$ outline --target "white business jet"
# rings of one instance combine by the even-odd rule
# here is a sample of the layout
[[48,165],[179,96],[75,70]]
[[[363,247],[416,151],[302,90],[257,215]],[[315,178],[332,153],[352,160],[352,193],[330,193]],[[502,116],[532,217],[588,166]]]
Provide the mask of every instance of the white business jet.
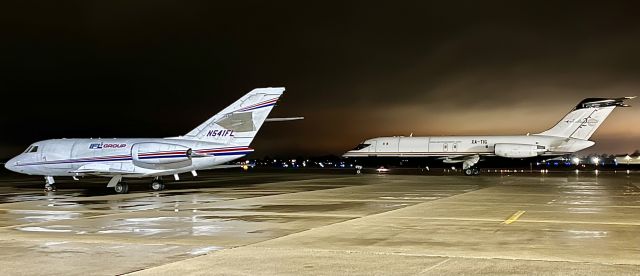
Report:
[[56,139],[41,141],[32,144],[21,154],[8,161],[4,166],[9,170],[24,174],[45,176],[45,191],[52,191],[56,190],[54,177],[69,176],[77,180],[79,176],[101,176],[111,178],[107,185],[118,193],[127,193],[129,188],[122,178],[153,178],[151,185],[152,190],[164,190],[162,176],[173,175],[175,180],[179,180],[179,174],[190,172],[195,176],[197,170],[235,167],[223,164],[242,157],[254,151],[249,146],[272,109],[285,89],[281,88],[259,88],[253,90],[185,135],[177,137],[162,138],[106,139]]
[[479,170],[476,165],[483,156],[495,156],[507,158],[527,158],[564,155],[585,149],[596,143],[588,140],[596,130],[616,107],[628,107],[625,101],[636,97],[624,97],[622,98],[587,98],[582,101],[551,129],[537,134],[502,136],[451,136],[429,137],[381,137],[366,140],[353,149],[345,153],[343,157],[369,158],[392,157],[429,157],[441,159],[445,163],[462,163],[463,171],[466,175],[479,175]]

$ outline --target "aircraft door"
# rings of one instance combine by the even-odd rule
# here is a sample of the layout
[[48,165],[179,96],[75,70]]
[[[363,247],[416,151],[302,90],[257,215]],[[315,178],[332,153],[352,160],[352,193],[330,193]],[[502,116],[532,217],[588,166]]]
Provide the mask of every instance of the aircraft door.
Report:
[[398,152],[399,148],[399,137],[391,137],[389,138],[384,138],[378,139],[377,144],[376,151],[379,152]]
[[47,143],[42,150],[42,160],[46,162],[44,166],[50,169],[67,169],[71,168],[72,164],[70,161],[74,142],[66,140],[58,140]]

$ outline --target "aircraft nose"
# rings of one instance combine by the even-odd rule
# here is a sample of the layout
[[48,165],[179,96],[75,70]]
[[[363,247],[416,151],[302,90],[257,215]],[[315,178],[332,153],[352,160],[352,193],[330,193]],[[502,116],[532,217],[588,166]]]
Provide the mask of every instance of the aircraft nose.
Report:
[[16,162],[15,158],[13,158],[11,159],[5,163],[4,167],[9,170],[12,171],[17,172],[15,164]]

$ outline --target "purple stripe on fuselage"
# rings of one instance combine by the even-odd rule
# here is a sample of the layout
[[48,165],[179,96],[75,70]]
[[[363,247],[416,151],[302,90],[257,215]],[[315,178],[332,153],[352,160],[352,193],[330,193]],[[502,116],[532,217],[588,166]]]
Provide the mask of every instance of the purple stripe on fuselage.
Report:
[[140,157],[139,155],[138,159],[151,159],[168,158],[182,158],[187,157],[189,156],[183,154],[181,155],[173,155],[159,156],[161,155],[153,156],[148,156]]
[[[44,165],[58,164],[81,163],[105,162],[122,161],[128,161],[133,160],[131,156],[119,155],[115,156],[109,156],[101,157],[85,158],[65,160],[48,161],[40,162],[27,163],[16,165],[19,166]],[[233,149],[239,147],[226,147],[231,149],[224,151],[206,153],[207,155],[216,156],[243,155],[253,152],[253,150],[241,150]],[[162,156],[164,155],[149,156],[139,157],[139,159],[171,158],[175,158],[186,157],[186,155],[182,154],[180,155],[170,155]],[[204,149],[202,150],[196,150],[198,151],[215,150],[219,149]]]

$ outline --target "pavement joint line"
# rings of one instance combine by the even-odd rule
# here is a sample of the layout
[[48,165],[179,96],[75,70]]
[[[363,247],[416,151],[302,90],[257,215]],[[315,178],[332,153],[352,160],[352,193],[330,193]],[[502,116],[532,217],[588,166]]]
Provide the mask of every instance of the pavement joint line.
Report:
[[[531,258],[517,258],[495,257],[469,256],[434,254],[413,253],[395,252],[368,251],[356,250],[318,249],[320,248],[304,248],[305,251],[333,252],[356,253],[364,254],[387,255],[392,255],[414,257],[432,257],[449,258],[470,259],[493,260],[522,261],[532,261],[551,262],[566,263],[589,264],[614,265],[622,265],[635,266],[640,268],[640,264],[618,263],[596,262],[579,261],[562,259],[553,259]],[[257,248],[276,250],[291,250],[291,248],[283,247],[262,247],[258,246]]]
[[[555,220],[542,220],[522,219],[524,220],[517,220],[522,223],[547,223],[570,224],[583,224],[606,225],[610,225],[633,226],[640,226],[640,222],[629,223],[615,222],[601,222],[579,221],[573,221],[561,220],[563,221]],[[470,218],[463,218],[441,217],[393,217],[390,219],[411,219],[434,220],[445,220],[468,221],[475,221],[496,222],[500,222],[504,220],[500,219],[492,219]],[[405,207],[410,207],[409,205]]]
[[[543,206],[556,207],[571,206],[575,206],[575,204],[566,204],[555,202],[551,205],[546,203],[522,203],[516,202],[518,203],[498,202],[482,202],[483,205],[497,205],[520,206]],[[612,208],[640,208],[640,205],[587,205],[583,208],[601,207]],[[456,201],[452,201],[444,202],[444,200],[441,204],[465,205],[479,206],[477,202]],[[554,212],[552,211],[536,211],[539,212]]]
[[451,258],[448,258],[436,264],[421,271],[420,274],[423,274],[432,270],[442,265],[451,260]]
[[326,202],[383,202],[394,203],[398,202],[417,203],[422,203],[440,199],[447,197],[438,197],[440,198],[419,200],[419,199],[412,200],[402,199],[373,199],[369,200],[365,199],[360,200],[354,199],[321,199],[311,198],[289,199],[275,199],[281,201],[302,201],[307,202],[311,201]]
[[[505,196],[533,196],[544,197],[565,198],[569,198],[573,197],[580,198],[602,198],[602,196],[594,195],[572,194],[561,195],[553,194],[539,194],[507,193],[495,193],[491,192],[490,195]],[[629,196],[627,195],[608,195],[605,197],[610,198],[625,198]],[[632,195],[636,195],[639,193],[635,193]]]
[[526,211],[520,210],[513,214],[506,220],[501,224],[507,224],[507,225],[512,223],[518,220]]
[[[593,264],[596,265],[610,265],[614,266],[619,265],[632,266],[640,268],[640,264],[622,263],[596,262],[583,261],[563,259],[526,258],[495,257],[471,256],[454,255],[434,254],[418,253],[396,252],[371,251],[353,250],[324,249],[318,248],[297,248],[293,249],[289,247],[270,247],[254,246],[256,245],[250,247],[253,249],[296,251],[321,252],[340,253],[361,254],[402,256],[413,257],[429,257],[450,258],[469,259],[492,260],[528,261],[554,262],[559,263]],[[239,247],[234,247],[212,252],[209,254],[214,254],[217,252],[225,250],[231,250],[235,248],[241,248]],[[200,255],[199,257],[203,257],[207,255]]]
[[38,209],[24,209],[4,208],[0,208],[0,211],[16,211],[37,212],[55,212],[76,213],[109,213],[114,211],[105,210],[58,210]]
[[[83,235],[85,236],[69,242],[75,243],[96,244],[136,244],[154,246],[192,246],[201,247],[209,245],[209,243],[203,243],[203,241],[183,242],[184,240],[177,239],[171,240],[162,240],[166,243],[149,242],[149,240],[144,238],[131,238],[123,239],[119,237],[107,237],[106,240],[104,236],[98,237],[91,235]],[[24,235],[19,235],[5,236],[7,235],[0,236],[0,241],[10,241],[31,242],[42,241],[61,240],[68,241],[68,237],[54,236],[48,236],[44,237],[40,236],[34,236],[30,234],[20,233]],[[196,257],[202,255],[197,255]]]

